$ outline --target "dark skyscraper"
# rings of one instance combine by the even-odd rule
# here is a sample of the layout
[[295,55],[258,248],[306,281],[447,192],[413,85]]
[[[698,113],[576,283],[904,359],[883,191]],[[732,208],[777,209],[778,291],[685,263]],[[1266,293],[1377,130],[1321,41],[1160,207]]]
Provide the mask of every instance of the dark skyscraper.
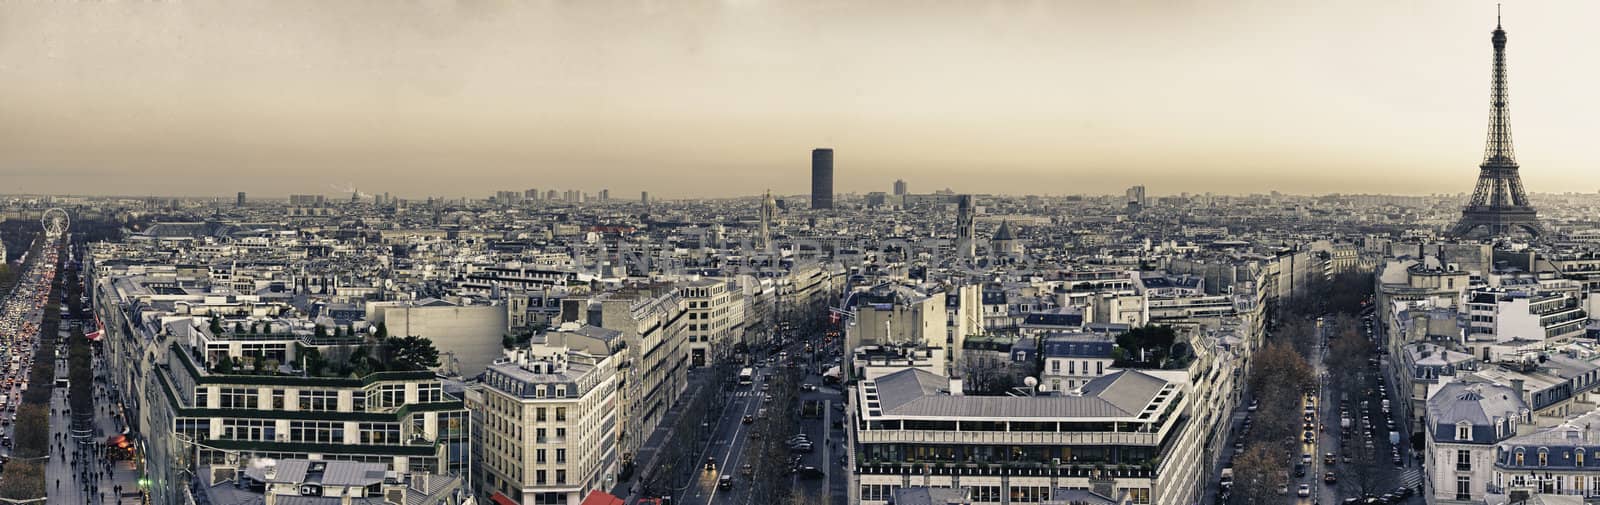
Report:
[[246,192],[238,192],[236,198],[236,207],[243,207],[246,205],[247,197]]
[[829,148],[819,148],[812,151],[812,170],[811,203],[812,209],[833,209],[833,150]]
[[904,195],[908,193],[908,186],[905,180],[896,180],[893,185],[893,194],[897,196]]
[[1465,236],[1477,228],[1484,228],[1492,236],[1506,235],[1516,228],[1520,228],[1535,236],[1541,233],[1535,209],[1530,206],[1521,183],[1510,131],[1505,49],[1507,38],[1498,22],[1491,39],[1494,50],[1492,70],[1491,113],[1485,151],[1476,188],[1459,221],[1451,231],[1452,235]]

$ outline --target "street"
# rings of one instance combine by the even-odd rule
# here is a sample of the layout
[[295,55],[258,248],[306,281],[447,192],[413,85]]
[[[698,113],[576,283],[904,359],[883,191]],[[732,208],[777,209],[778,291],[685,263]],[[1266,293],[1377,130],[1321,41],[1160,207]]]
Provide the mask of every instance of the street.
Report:
[[[681,502],[692,505],[765,503],[755,498],[752,477],[771,474],[781,475],[781,481],[773,484],[797,495],[803,502],[845,504],[848,475],[840,462],[845,438],[842,426],[834,427],[834,421],[842,418],[843,393],[835,387],[825,387],[816,353],[807,352],[804,339],[780,348],[770,359],[753,363],[752,383],[737,385],[725,410],[712,430],[714,435],[701,460],[715,465],[703,467],[698,477],[682,494]],[[801,436],[810,445],[807,451],[791,449],[789,459],[763,459],[753,456],[764,438],[776,438],[775,443],[784,444]],[[794,432],[775,433],[770,429],[780,417],[799,420]],[[773,378],[778,374],[793,371],[800,382],[786,385],[793,390],[781,395],[776,389],[785,385]],[[795,394],[798,411],[780,407],[770,398]],[[726,487],[719,485],[724,476],[729,477]]]

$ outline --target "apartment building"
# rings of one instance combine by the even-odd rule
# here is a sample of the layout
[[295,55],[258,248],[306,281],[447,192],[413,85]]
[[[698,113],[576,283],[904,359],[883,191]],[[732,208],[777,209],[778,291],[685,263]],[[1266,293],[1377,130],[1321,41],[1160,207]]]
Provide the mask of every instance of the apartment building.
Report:
[[688,356],[684,331],[687,321],[687,303],[672,284],[655,283],[635,286],[594,295],[586,299],[568,298],[563,301],[562,321],[580,323],[616,331],[625,351],[617,367],[621,370],[618,385],[618,445],[624,461],[629,460],[643,441],[641,434],[651,433],[661,421],[664,414],[687,388]]
[[1577,297],[1569,293],[1548,292],[1535,289],[1485,289],[1474,289],[1464,296],[1464,305],[1468,323],[1465,329],[1466,344],[1473,354],[1486,361],[1500,361],[1500,355],[1569,342],[1584,335],[1588,317]]
[[688,359],[690,367],[706,366],[731,355],[735,343],[740,340],[744,327],[744,294],[722,278],[699,278],[680,283],[680,294],[688,304],[684,333],[687,339]]
[[620,332],[592,327],[569,327],[542,337],[526,348],[506,352],[509,356],[488,366],[479,389],[483,394],[480,414],[483,418],[483,487],[497,504],[507,500],[521,505],[579,504],[591,491],[609,489],[615,482],[619,459],[616,432],[619,422],[617,411],[619,376],[617,366],[623,355],[614,352],[620,344]]
[[1002,504],[1049,501],[1090,494],[1118,503],[1183,505],[1196,502],[1202,487],[1201,431],[1186,424],[1189,388],[1183,371],[1119,371],[1091,380],[1077,394],[1048,396],[963,396],[961,382],[920,369],[907,369],[858,383],[852,394],[851,434],[852,504],[885,505],[903,487],[965,488],[972,504]]
[[1497,444],[1516,435],[1518,428],[1531,422],[1531,412],[1512,388],[1491,384],[1466,384],[1457,382],[1446,385],[1428,401],[1426,449],[1431,496],[1427,496],[1429,503],[1482,503],[1486,494],[1499,491],[1504,484],[1493,481]]
[[[146,391],[145,405],[151,421],[142,432],[152,480],[167,485],[180,481],[177,470],[250,458],[299,459],[377,463],[393,471],[427,472],[460,476],[470,474],[470,418],[461,400],[445,391],[445,384],[431,371],[378,371],[354,377],[342,374],[314,376],[305,371],[251,367],[233,368],[232,364],[271,360],[270,351],[250,350],[236,353],[219,346],[207,348],[188,345],[185,341],[218,342],[197,320],[169,321],[162,332],[172,336],[163,361],[149,375],[153,383]],[[322,355],[333,355],[338,348],[302,340],[297,347],[319,349]],[[301,357],[289,354],[287,363]]]

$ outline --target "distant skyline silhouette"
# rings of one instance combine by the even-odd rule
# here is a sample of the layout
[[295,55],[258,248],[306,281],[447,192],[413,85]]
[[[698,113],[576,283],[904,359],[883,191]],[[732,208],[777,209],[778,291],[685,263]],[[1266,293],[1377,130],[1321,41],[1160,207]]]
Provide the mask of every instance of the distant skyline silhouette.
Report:
[[[915,193],[1112,194],[1142,183],[1150,192],[1459,194],[1472,191],[1485,133],[1495,1],[1347,2],[1085,2],[987,3],[791,2],[506,4],[358,2],[121,3],[9,3],[0,5],[0,129],[0,192],[212,196],[326,193],[348,185],[408,198],[484,196],[496,190],[577,189],[636,200],[641,189],[660,199],[808,193],[811,148],[833,147],[837,193],[889,192],[895,179],[905,179]],[[1522,179],[1530,193],[1600,191],[1600,150],[1593,149],[1600,100],[1590,89],[1600,73],[1592,62],[1600,3],[1572,0],[1505,4],[1512,111]]]

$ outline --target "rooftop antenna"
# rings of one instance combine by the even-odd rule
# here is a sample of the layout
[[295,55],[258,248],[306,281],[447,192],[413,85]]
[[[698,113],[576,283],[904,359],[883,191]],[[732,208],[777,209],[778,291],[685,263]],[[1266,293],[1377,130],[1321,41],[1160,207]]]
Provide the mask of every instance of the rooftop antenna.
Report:
[[1497,29],[1501,27],[1501,4],[1497,2]]

